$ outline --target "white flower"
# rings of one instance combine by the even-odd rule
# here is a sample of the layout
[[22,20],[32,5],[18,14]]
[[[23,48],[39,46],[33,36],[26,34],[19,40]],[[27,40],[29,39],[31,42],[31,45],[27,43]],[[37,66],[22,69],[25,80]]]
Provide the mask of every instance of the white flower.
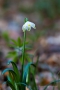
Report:
[[28,31],[32,30],[30,29],[32,28],[36,29],[35,24],[29,21],[27,21],[22,27],[23,32],[27,30]]

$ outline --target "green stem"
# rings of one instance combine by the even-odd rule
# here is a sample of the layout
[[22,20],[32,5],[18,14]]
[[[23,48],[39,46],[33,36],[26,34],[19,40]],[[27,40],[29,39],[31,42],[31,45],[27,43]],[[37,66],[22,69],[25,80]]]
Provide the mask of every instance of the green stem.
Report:
[[[25,45],[26,35],[26,31],[24,31],[24,36],[23,41],[24,39],[23,43],[23,47],[22,60],[22,66],[21,79],[22,84],[23,82],[23,75],[24,65],[25,53]],[[21,90],[25,90],[25,86],[21,85]]]
[[[24,39],[23,43],[23,47],[22,60],[22,67],[21,80],[23,84],[23,75],[24,65],[25,53],[25,45],[26,35],[26,31],[24,31],[24,36],[23,41]],[[21,90],[25,90],[25,86],[21,85]],[[25,24],[28,20],[27,17],[26,19],[25,17]]]
[[24,33],[24,38],[23,45],[23,49],[22,60],[22,77],[23,79],[23,74],[24,64],[25,52],[25,46],[26,34],[26,30]]

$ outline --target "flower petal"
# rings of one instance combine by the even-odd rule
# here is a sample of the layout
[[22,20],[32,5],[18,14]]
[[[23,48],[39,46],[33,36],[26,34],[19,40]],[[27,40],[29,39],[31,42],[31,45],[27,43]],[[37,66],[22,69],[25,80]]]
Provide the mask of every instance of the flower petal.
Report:
[[27,21],[22,27],[23,32],[27,30],[28,31],[32,30],[31,29],[31,27],[35,29],[36,29],[35,24],[29,21]]

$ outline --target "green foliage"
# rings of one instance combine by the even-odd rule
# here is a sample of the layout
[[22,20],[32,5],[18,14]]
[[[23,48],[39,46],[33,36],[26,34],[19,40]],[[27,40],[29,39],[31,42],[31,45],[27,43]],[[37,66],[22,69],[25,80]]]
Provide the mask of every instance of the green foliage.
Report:
[[7,77],[7,82],[6,83],[10,86],[12,90],[17,90],[15,88],[15,84],[17,80],[16,78],[16,74],[13,70],[6,68],[8,69],[6,69],[1,73],[3,74],[7,72],[9,72],[9,75]]
[[[14,44],[9,46],[13,47],[14,50],[8,53],[8,57],[13,57],[13,60],[15,59],[15,62],[17,58],[18,60],[18,58],[22,60],[22,62],[21,73],[18,69],[17,66],[14,61],[9,61],[8,60],[8,65],[11,64],[12,64],[13,69],[8,69],[10,68],[5,69],[2,73],[3,74],[7,72],[9,72],[8,76],[7,74],[7,79],[6,83],[9,85],[12,90],[25,90],[26,86],[27,88],[28,86],[29,90],[37,90],[36,83],[35,82],[35,78],[34,78],[33,79],[32,85],[31,86],[30,74],[31,72],[33,76],[34,77],[34,74],[32,71],[31,69],[30,71],[31,67],[30,69],[31,64],[33,66],[35,66],[31,61],[29,54],[26,53],[26,50],[29,50],[30,48],[27,42],[26,41],[26,32],[24,32],[24,39],[22,43],[22,41],[19,37],[17,40],[18,41],[11,39],[8,38],[8,34],[4,34],[4,37],[8,43],[8,40],[10,45],[10,43]],[[27,59],[29,63],[28,62],[26,66],[24,61],[26,60],[25,59]],[[25,18],[24,22],[29,21],[27,20],[29,19]],[[30,89],[29,87],[30,85]]]
[[18,78],[17,79],[19,83],[20,80],[20,75],[18,74],[20,74],[18,69],[16,65],[13,61],[8,61],[8,65],[9,64],[11,63],[13,67],[14,72],[15,70],[16,75]]
[[10,40],[9,36],[7,32],[3,32],[2,35],[4,39],[8,45],[10,44]]
[[[6,83],[10,86],[12,90],[20,90],[22,85],[23,85],[23,89],[25,86],[29,87],[28,84],[27,78],[29,77],[27,77],[29,73],[29,69],[31,65],[35,66],[34,65],[33,63],[28,63],[24,68],[23,76],[21,76],[21,75],[16,65],[13,61],[8,61],[8,65],[9,64],[11,63],[13,67],[13,70],[8,68],[3,71],[2,74],[7,73],[5,72],[9,72],[9,76],[8,74]],[[23,81],[21,83],[21,81],[20,77],[23,77]],[[32,82],[29,82],[29,86],[30,84]],[[35,82],[34,79],[33,81]],[[32,86],[31,88],[33,88]],[[33,90],[35,90],[34,88]]]
[[[29,67],[32,65],[34,66],[34,64],[33,63],[29,63],[24,67],[23,78],[23,82],[26,83],[26,81],[28,78]],[[27,82],[28,82],[28,81],[27,80]]]
[[35,4],[35,7],[37,11],[41,12],[43,16],[48,16],[46,17],[54,18],[60,15],[60,0],[37,0]]
[[[31,59],[33,62],[33,58],[30,58],[34,56],[27,53],[26,52],[26,51],[31,49],[30,45],[29,47],[29,42],[26,42],[26,31],[24,31],[24,37],[23,42],[20,38],[19,36],[17,40],[11,39],[9,38],[8,33],[5,33],[4,31],[3,36],[7,44],[11,47],[13,47],[14,50],[8,53],[8,57],[13,57],[13,61],[8,61],[8,65],[11,64],[12,64],[12,67],[13,69],[8,68],[4,70],[3,70],[2,74],[6,74],[4,73],[8,72],[7,79],[6,83],[9,85],[12,90],[25,90],[26,86],[27,88],[28,86],[29,90],[38,90],[35,80],[35,73],[37,70],[37,68],[39,57],[37,57],[37,61],[35,65],[32,61],[31,63]],[[34,34],[35,35],[29,38],[33,40],[33,41],[39,39],[37,38],[43,34],[43,31],[42,33],[38,33]],[[54,85],[58,82],[60,82],[60,80],[55,80],[54,78],[54,81],[53,81],[46,86],[45,87],[43,90],[46,90],[49,85]],[[20,67],[21,72],[19,71],[17,66],[15,62],[18,60],[16,59],[20,59],[21,65],[22,63],[21,69]],[[27,17],[26,19],[25,17],[24,23],[28,21]],[[28,62],[25,66],[25,60],[28,60]],[[49,69],[52,75],[52,78],[54,76],[50,69]],[[45,67],[41,65],[39,65],[42,67]],[[32,75],[32,80],[30,76]],[[33,66],[36,68],[31,67]],[[54,86],[53,89],[54,90]],[[44,4],[43,5],[44,7]]]
[[[16,61],[20,59],[21,64],[22,63],[22,59],[21,61],[23,50],[23,43],[21,39],[20,38],[19,36],[17,40],[11,39],[10,38],[10,43],[12,44],[8,45],[13,48],[13,50],[9,52],[7,56],[8,58],[12,57],[14,62],[18,62]],[[32,49],[31,48],[31,47],[28,42],[25,42],[25,51]],[[31,61],[30,57],[29,59],[29,54],[25,53],[25,60]]]

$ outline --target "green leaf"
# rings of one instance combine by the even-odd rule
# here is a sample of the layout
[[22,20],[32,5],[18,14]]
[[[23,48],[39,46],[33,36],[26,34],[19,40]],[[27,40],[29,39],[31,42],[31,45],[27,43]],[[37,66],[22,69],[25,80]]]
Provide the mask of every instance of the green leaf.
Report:
[[[9,76],[6,77],[8,77],[8,81],[10,81],[13,86],[14,86],[16,90],[18,90],[18,85],[16,84],[17,82],[16,83],[17,79],[15,82],[15,79],[13,79],[12,75],[9,71]],[[16,78],[17,78],[17,77],[16,76]]]
[[8,65],[9,64],[11,63],[13,67],[15,74],[16,72],[17,81],[20,81],[20,74],[16,64],[12,61],[8,61]]
[[7,77],[8,81],[10,81],[13,86],[15,86],[12,73],[10,71],[9,74]]
[[6,68],[8,69],[3,70],[2,74],[3,74],[10,71],[12,74],[16,75],[16,74],[12,69]]
[[33,48],[31,46],[25,45],[25,50],[31,50]]
[[13,45],[18,46],[17,42],[15,41],[17,40],[12,39],[10,40],[15,44]]
[[15,86],[12,82],[11,84],[10,77],[8,75],[7,79],[9,79],[5,82],[3,82],[3,84],[7,84],[12,90],[16,90],[15,87]]
[[15,55],[17,53],[14,51],[12,51],[7,54]]
[[37,85],[35,81],[35,77],[33,73],[32,75],[33,81],[32,90],[38,90],[37,87]]
[[2,73],[3,74],[7,72],[9,72],[9,76],[12,81],[12,79],[16,82],[18,82],[17,74],[15,73],[16,72],[11,69],[7,69],[9,68],[5,69]]
[[26,53],[25,55],[25,59],[29,62],[31,62],[31,58],[30,58],[29,54]]
[[14,44],[9,44],[9,47],[13,48],[17,47],[13,45]]
[[13,84],[8,80],[5,82],[10,86],[12,90],[16,90]]
[[5,72],[10,72],[13,76],[16,81],[16,74],[12,69],[6,68],[8,69],[3,70],[2,74],[7,73]]
[[8,33],[6,32],[5,31],[2,35],[6,42],[9,43],[10,39]]
[[21,85],[27,86],[27,84],[19,82],[20,83],[17,83],[18,85],[23,84]]
[[18,90],[19,90],[18,87],[18,86],[15,82],[15,89]]
[[22,57],[21,55],[20,60],[19,58],[21,65],[22,63]]
[[13,58],[13,62],[15,62],[16,63],[18,59],[17,55],[16,54]]
[[16,84],[20,85],[20,84],[24,86],[26,86],[29,90],[33,90],[28,86],[27,85],[27,84],[20,82]]
[[25,44],[29,44],[29,42],[25,41]]
[[18,40],[18,45],[19,47],[23,45],[22,44],[20,37],[19,36],[17,42]]
[[10,58],[8,57],[12,57],[16,56],[16,52],[14,51],[8,52],[8,55],[6,57]]
[[31,62],[32,63],[28,63],[24,68],[23,77],[23,83],[27,84],[26,83],[26,81],[28,74],[30,66],[33,65],[33,66],[35,65]]

